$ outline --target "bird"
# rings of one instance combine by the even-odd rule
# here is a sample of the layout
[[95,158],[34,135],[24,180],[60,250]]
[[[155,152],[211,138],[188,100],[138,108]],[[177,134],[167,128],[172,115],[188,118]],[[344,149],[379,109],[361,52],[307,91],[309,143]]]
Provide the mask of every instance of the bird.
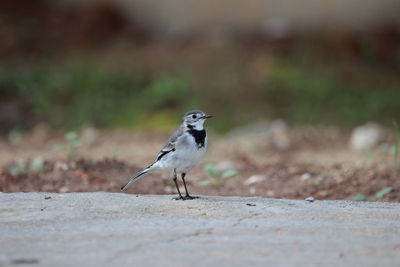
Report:
[[[208,138],[204,126],[204,122],[208,119],[213,117],[212,115],[208,115],[202,111],[198,110],[193,110],[188,112],[183,116],[181,125],[169,138],[166,144],[158,154],[155,161],[150,165],[130,178],[126,184],[121,187],[121,191],[125,191],[134,182],[141,178],[145,175],[154,171],[161,170],[170,170],[179,196],[173,198],[176,200],[191,200],[199,197],[191,196],[188,191],[185,180],[185,177],[188,172],[198,165],[203,158],[207,150]],[[177,177],[180,173],[185,189],[186,195],[183,197],[178,186]]]

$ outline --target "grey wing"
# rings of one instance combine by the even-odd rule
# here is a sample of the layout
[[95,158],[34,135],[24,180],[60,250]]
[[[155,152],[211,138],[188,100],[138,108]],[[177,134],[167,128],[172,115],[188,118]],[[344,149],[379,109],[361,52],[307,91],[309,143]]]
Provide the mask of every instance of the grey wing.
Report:
[[181,137],[184,132],[183,128],[181,127],[171,135],[167,142],[167,143],[159,153],[157,156],[157,161],[167,154],[173,151],[175,151],[175,147],[177,140]]

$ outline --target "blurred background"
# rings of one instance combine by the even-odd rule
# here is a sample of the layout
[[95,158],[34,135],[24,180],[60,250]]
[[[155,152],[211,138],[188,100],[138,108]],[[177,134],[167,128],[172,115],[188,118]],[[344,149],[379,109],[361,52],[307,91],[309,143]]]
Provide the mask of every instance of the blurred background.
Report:
[[[247,1],[123,0],[1,0],[0,6],[0,172],[4,191],[58,191],[117,190],[121,181],[153,159],[169,134],[179,123],[180,117],[189,109],[200,109],[217,116],[207,125],[213,136],[213,146],[205,162],[194,175],[193,185],[199,193],[249,195],[302,198],[311,195],[322,199],[329,198],[400,200],[399,155],[400,137],[397,126],[400,116],[400,0],[251,0]],[[141,193],[172,193],[168,177],[160,182],[155,176],[130,191]]]

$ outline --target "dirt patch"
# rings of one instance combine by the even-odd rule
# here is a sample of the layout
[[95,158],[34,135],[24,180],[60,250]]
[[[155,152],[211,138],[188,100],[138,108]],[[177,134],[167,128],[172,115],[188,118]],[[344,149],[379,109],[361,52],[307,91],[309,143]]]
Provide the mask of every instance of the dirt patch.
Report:
[[[363,200],[400,201],[400,169],[394,170],[393,156],[388,148],[393,143],[391,139],[384,140],[376,148],[366,151],[353,151],[348,148],[349,136],[336,130],[294,129],[289,131],[291,146],[284,150],[275,148],[266,137],[234,139],[210,133],[210,146],[206,156],[201,165],[189,172],[186,178],[190,193],[197,195],[243,196],[258,196],[278,198],[304,199],[311,196],[317,199],[353,199],[356,195],[363,194]],[[85,129],[79,134],[83,144],[76,151],[82,160],[67,160],[68,156],[66,151],[52,149],[56,144],[65,143],[64,139],[52,133],[44,135],[37,131],[25,134],[17,144],[5,139],[0,139],[0,192],[29,192],[33,191],[56,192],[88,192],[97,191],[120,192],[120,187],[134,174],[151,163],[168,136],[149,132],[125,131],[97,131],[91,135],[85,134]],[[148,175],[131,186],[126,193],[134,194],[176,194],[175,186],[168,171],[160,171]],[[218,173],[217,178],[210,177],[210,173],[204,170],[205,164],[212,164]],[[41,158],[43,162],[37,166],[36,171],[32,171],[30,165],[36,158]],[[237,174],[223,180],[222,173],[228,170],[235,170]],[[386,188],[391,188],[390,192],[377,199],[374,195]],[[18,171],[12,169],[22,161],[25,167]],[[182,181],[178,179],[182,192],[184,192]]]
[[[264,164],[259,164],[246,157],[241,157],[234,162],[237,167],[238,174],[226,179],[209,177],[200,167],[189,174],[187,180],[190,193],[204,195],[245,196],[257,196],[281,198],[303,199],[312,196],[316,199],[351,199],[358,194],[365,194],[365,200],[400,201],[400,178],[389,168],[375,164],[357,167],[341,164],[335,164],[330,166],[305,163],[290,162],[283,159],[277,162]],[[5,192],[32,191],[61,192],[86,192],[97,191],[120,192],[120,187],[131,175],[140,170],[137,166],[133,166],[121,161],[108,159],[100,161],[90,161],[86,160],[46,162],[43,170],[37,173],[31,172],[11,176],[7,168],[3,169],[0,175],[1,191]],[[169,176],[168,172],[158,172],[147,176],[130,187],[127,193],[140,194],[172,194],[176,192],[173,181]],[[392,187],[391,191],[379,199],[375,198],[376,193],[387,187]],[[201,185],[200,181],[209,180],[209,185]]]

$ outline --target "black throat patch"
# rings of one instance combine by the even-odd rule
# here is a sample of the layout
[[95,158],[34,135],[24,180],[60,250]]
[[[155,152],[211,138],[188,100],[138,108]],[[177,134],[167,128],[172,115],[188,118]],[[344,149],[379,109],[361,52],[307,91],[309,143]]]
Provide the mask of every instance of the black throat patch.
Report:
[[189,130],[187,132],[191,134],[194,138],[198,149],[199,148],[204,147],[205,144],[206,132],[203,128],[203,130],[195,130],[192,125],[188,125]]

